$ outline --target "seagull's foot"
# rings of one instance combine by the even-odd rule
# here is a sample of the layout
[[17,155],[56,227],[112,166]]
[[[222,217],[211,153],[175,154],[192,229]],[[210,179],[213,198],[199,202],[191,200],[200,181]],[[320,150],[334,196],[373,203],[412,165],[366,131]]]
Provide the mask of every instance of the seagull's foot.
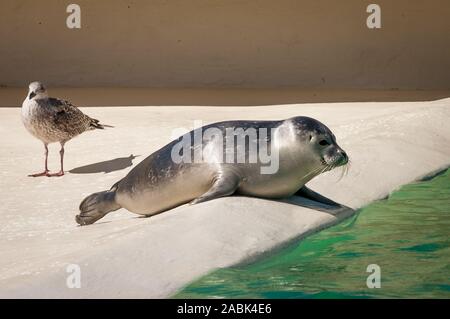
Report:
[[38,173],[27,175],[30,177],[37,177],[44,176],[48,176],[49,172],[50,171],[46,170],[40,173]]
[[51,173],[47,172],[46,176],[49,177],[59,177],[64,175],[64,171],[60,171],[56,173]]

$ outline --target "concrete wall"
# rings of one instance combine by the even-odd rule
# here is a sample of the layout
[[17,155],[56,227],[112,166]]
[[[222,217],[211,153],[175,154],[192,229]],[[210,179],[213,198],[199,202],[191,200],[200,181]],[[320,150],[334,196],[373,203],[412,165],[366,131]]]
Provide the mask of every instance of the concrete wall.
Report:
[[[359,0],[278,0],[173,0],[167,1],[69,0],[1,0],[0,5],[0,87],[24,87],[30,81],[38,79],[50,86],[67,87],[240,88],[275,88],[284,87],[307,88],[421,89],[439,90],[450,89],[450,0],[373,0],[369,1]],[[366,27],[366,6],[374,1],[382,8],[382,29],[372,31]],[[66,5],[76,3],[81,6],[82,28],[77,31],[66,28]]]

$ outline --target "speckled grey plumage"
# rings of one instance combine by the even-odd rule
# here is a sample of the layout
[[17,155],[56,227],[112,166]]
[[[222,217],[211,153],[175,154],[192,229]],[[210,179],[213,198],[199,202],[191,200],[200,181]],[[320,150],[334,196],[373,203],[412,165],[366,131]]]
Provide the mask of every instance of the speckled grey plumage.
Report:
[[[86,115],[70,102],[56,98],[48,97],[47,92],[43,84],[39,82],[32,82],[29,86],[29,91],[27,96],[22,105],[22,120],[24,125],[29,132],[44,143],[45,151],[45,168],[43,172],[29,175],[34,177],[41,176],[60,176],[64,175],[63,163],[64,155],[64,144],[71,139],[84,132],[95,129],[103,129],[104,125],[100,124],[98,120],[92,118]],[[55,174],[50,174],[47,166],[48,150],[47,145],[58,141],[61,145],[60,155],[61,159],[61,168],[59,172]]]
[[67,101],[54,98],[45,97],[37,99],[36,98],[30,99],[27,97],[23,104],[22,111],[22,119],[25,126],[31,134],[45,143],[61,142],[65,142],[86,131],[96,129],[104,129],[103,125],[100,124],[98,120],[91,118],[83,113],[74,105]]

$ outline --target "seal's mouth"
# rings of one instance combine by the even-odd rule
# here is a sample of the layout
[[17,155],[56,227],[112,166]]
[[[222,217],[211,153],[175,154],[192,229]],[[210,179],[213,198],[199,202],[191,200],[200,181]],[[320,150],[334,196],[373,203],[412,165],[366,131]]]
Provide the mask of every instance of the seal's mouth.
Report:
[[328,160],[328,161],[323,157],[321,157],[321,164],[327,169],[324,171],[329,171],[337,167],[339,167],[347,164],[348,162],[348,158],[344,156],[334,156],[334,157]]
[[341,152],[337,152],[330,156],[326,154],[320,157],[320,162],[321,164],[319,169],[320,173],[319,174],[333,170],[339,167],[343,168],[342,171],[341,178],[347,174],[349,170],[350,164],[350,160],[346,152],[342,151]]

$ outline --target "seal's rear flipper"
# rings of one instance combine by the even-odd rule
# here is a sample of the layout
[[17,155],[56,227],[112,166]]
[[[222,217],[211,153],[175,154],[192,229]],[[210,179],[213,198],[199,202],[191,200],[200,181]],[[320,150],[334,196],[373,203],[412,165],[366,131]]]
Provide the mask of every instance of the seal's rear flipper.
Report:
[[103,217],[108,213],[116,210],[122,207],[115,202],[115,189],[106,191],[95,193],[88,196],[82,201],[79,207],[80,211],[80,214],[76,216],[76,221],[80,226],[92,224]]
[[227,174],[225,173],[219,176],[215,181],[210,189],[205,193],[199,197],[190,202],[191,205],[211,200],[212,199],[228,196],[233,194],[237,189],[241,180],[238,176],[232,173]]

